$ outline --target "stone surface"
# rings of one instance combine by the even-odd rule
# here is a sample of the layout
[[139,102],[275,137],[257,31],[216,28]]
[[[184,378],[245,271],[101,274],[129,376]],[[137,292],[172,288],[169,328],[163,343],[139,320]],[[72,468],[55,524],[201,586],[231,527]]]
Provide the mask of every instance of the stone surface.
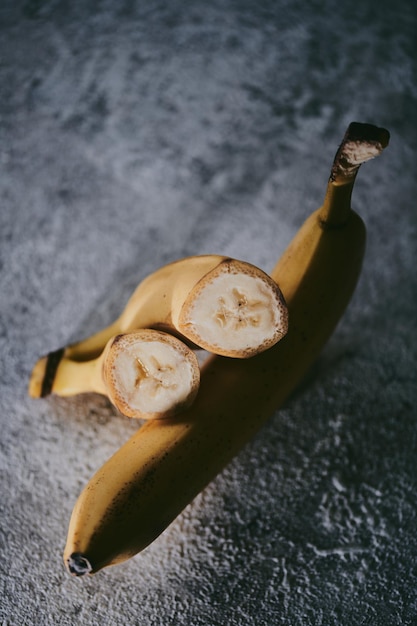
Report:
[[[416,61],[414,37],[417,22],[415,2],[277,1],[113,1],[3,0],[0,6],[0,273],[1,571],[0,617],[2,625],[185,625],[396,625],[417,623],[417,556],[416,269]],[[228,254],[270,269],[303,220],[321,203],[334,154],[350,121],[370,122],[390,129],[391,143],[385,154],[361,169],[352,201],[368,226],[368,249],[361,281],[346,315],[306,381],[282,410],[276,412],[254,440],[148,549],[130,561],[86,579],[74,580],[63,570],[62,553],[70,514],[78,493],[95,470],[137,427],[117,414],[102,397],[30,400],[25,392],[31,367],[40,355],[90,333],[114,319],[141,278],[167,261],[198,253]]]

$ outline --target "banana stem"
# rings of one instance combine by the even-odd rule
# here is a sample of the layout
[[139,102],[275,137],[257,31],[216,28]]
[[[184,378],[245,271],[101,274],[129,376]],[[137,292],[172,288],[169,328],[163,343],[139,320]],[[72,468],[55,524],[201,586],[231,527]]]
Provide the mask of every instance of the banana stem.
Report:
[[328,183],[324,201],[322,206],[319,210],[319,219],[323,227],[330,228],[343,226],[348,220],[351,210],[351,198],[356,175],[342,182],[334,182],[330,180]]
[[321,224],[325,227],[339,227],[344,225],[349,217],[351,209],[351,196],[356,177],[361,164],[378,156],[389,143],[389,133],[386,129],[377,127],[373,125],[353,122],[349,126],[336,154],[334,159],[323,205],[319,211],[319,217]]

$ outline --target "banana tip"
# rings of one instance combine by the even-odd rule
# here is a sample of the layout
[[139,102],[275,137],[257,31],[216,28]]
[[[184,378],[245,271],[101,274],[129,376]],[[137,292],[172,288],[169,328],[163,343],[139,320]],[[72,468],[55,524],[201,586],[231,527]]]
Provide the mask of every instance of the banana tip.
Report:
[[69,573],[75,576],[82,576],[88,574],[92,572],[92,567],[90,563],[87,558],[80,553],[73,553],[66,559],[66,565]]
[[29,396],[36,398],[43,398],[47,396],[52,392],[53,384],[58,366],[64,354],[65,349],[61,348],[42,357],[38,360],[33,368],[30,378],[28,389]]

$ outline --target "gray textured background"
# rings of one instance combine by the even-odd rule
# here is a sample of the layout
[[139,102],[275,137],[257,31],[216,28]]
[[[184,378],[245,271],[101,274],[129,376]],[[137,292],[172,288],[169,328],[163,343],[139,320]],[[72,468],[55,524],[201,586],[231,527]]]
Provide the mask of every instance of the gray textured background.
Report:
[[[388,625],[417,623],[416,204],[416,4],[411,1],[220,1],[2,0],[0,7],[0,258],[1,581],[0,612],[2,626],[225,625]],[[92,473],[133,433],[137,425],[117,415],[103,398],[29,400],[25,392],[32,364],[42,354],[98,329],[116,317],[139,280],[162,263],[196,253],[225,253],[270,269],[303,220],[321,203],[334,153],[350,120],[383,125],[391,131],[391,145],[381,157],[360,169],[353,202],[369,228],[368,248],[362,279],[344,319],[299,392],[273,417],[254,440],[149,549],[128,562],[86,579],[73,579],[63,570],[62,554],[69,517],[77,495]]]

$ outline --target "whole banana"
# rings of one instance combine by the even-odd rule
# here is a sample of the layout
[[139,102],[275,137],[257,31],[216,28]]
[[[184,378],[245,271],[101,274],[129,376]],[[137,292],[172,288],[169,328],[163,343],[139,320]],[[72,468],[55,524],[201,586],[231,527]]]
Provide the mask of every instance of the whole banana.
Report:
[[[288,325],[286,305],[278,285],[263,271],[249,263],[218,255],[202,255],[182,259],[164,266],[143,280],[134,292],[120,316],[111,325],[88,338],[42,357],[34,366],[29,384],[29,395],[33,397],[44,397],[52,392],[66,396],[70,387],[76,388],[83,369],[80,365],[99,356],[107,343],[113,336],[142,328],[158,329],[175,334],[188,343],[214,353],[237,358],[247,358],[274,345],[286,334]],[[67,391],[61,373],[66,370]],[[59,385],[54,382],[56,377],[60,378]]]
[[81,493],[72,513],[63,559],[70,573],[76,575],[96,572],[104,567],[124,561],[149,545],[224,467],[296,387],[333,331],[351,297],[360,273],[365,246],[365,227],[361,219],[351,208],[350,199],[357,171],[361,163],[379,154],[389,142],[389,132],[371,125],[354,123],[349,128],[335,158],[323,205],[307,219],[273,270],[271,276],[281,287],[288,306],[290,323],[288,332],[282,341],[261,354],[245,361],[214,356],[203,367],[199,392],[192,406],[174,419],[146,422],[95,474]]

